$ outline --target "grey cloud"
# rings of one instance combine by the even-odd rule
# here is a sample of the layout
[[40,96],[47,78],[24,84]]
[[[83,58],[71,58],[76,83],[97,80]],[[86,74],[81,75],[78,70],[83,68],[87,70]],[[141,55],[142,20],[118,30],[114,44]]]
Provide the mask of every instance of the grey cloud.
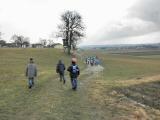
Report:
[[160,0],[139,0],[136,5],[135,5],[130,9],[129,16],[134,17],[136,17],[145,21],[149,21],[159,25],[160,23]]
[[160,0],[139,0],[136,4],[129,9],[128,16],[125,17],[128,17],[122,20],[123,21],[128,21],[127,23],[125,22],[114,23],[113,26],[107,26],[104,30],[105,32],[100,36],[104,36],[99,38],[102,40],[109,40],[123,38],[129,37],[140,36],[155,32],[160,31]]
[[[159,31],[159,27],[152,23],[146,22],[142,23],[144,24],[140,23],[142,24],[133,24],[135,23],[131,24],[131,23],[126,25],[125,23],[120,25],[119,24],[115,24],[113,25],[117,27],[110,27],[110,29],[105,29],[105,32],[103,34],[104,37],[102,38],[103,40],[107,39],[111,40],[113,39],[117,39],[126,37],[139,36],[144,35],[150,33]],[[132,20],[129,21],[132,22]]]

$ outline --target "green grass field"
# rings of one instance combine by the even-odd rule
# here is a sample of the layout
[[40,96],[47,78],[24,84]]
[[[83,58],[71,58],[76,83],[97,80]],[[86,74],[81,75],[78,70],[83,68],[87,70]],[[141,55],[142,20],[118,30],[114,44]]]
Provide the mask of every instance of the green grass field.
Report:
[[101,51],[88,51],[84,53],[85,56],[92,55],[98,55],[98,56],[102,61],[102,66],[104,67],[104,71],[98,75],[96,79],[91,85],[90,95],[91,93],[92,95],[92,100],[90,101],[96,101],[95,104],[98,104],[106,107],[101,107],[106,111],[107,117],[108,115],[110,119],[120,119],[124,120],[128,119],[128,120],[132,119],[134,120],[139,118],[135,118],[132,116],[137,116],[139,115],[145,118],[143,119],[155,120],[159,120],[160,118],[160,99],[159,101],[160,95],[160,54],[151,54],[151,52],[140,53],[136,54],[131,53],[123,54],[109,54],[105,52]]
[[[97,54],[101,58],[104,71],[97,73],[86,73],[85,70],[86,67],[80,59],[78,61],[81,71],[81,75],[78,84],[79,86],[78,91],[72,91],[68,74],[66,71],[67,82],[66,85],[60,83],[57,75],[55,69],[58,60],[61,59],[65,62],[67,68],[70,64],[70,57],[64,54],[63,51],[54,49],[0,49],[0,120],[118,120],[138,120],[142,117],[146,120],[160,120],[160,100],[159,102],[160,94],[160,55],[155,56],[144,54],[139,55],[125,54],[108,54],[104,52],[88,52],[83,51],[82,55],[89,55]],[[38,67],[38,76],[36,79],[36,86],[31,90],[28,89],[27,83],[27,79],[25,76],[25,68],[30,57],[33,57]]]

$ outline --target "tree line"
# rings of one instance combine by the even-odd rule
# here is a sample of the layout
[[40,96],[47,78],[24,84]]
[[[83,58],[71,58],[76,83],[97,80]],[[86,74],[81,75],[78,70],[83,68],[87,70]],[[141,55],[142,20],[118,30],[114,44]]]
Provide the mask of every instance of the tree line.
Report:
[[11,42],[9,42],[9,43],[4,40],[0,37],[0,47],[9,47],[24,48],[31,47],[35,48],[39,47],[44,48],[48,47],[46,48],[51,48],[52,46],[52,48],[56,46],[57,45],[61,45],[57,43],[52,42],[54,41],[50,39],[45,39],[41,38],[40,37],[39,42],[31,44],[30,42],[30,38],[29,37],[25,37],[21,35],[16,35],[16,34],[11,37]]

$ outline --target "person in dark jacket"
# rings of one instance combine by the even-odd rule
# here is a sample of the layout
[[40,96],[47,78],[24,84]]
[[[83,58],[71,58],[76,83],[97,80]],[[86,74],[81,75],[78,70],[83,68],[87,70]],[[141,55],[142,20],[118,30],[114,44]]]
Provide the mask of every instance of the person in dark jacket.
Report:
[[80,74],[80,70],[77,64],[76,63],[76,59],[74,58],[72,58],[72,63],[68,68],[67,70],[70,74],[71,82],[73,91],[74,90],[78,89],[77,88],[77,79]]
[[34,63],[33,58],[30,58],[30,61],[26,68],[26,77],[28,77],[29,85],[29,89],[31,89],[34,85],[34,77],[38,76],[37,75],[37,68],[35,64]]
[[64,85],[66,81],[64,74],[65,70],[65,66],[60,59],[59,61],[56,68],[56,72],[59,73],[60,78],[60,82],[63,80]]

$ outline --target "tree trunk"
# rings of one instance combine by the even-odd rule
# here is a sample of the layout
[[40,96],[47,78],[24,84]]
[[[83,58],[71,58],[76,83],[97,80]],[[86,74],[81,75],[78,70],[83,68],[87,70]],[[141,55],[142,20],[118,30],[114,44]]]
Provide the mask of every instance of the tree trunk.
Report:
[[68,54],[69,56],[71,54],[70,50],[71,52],[71,46],[68,46]]
[[73,37],[72,31],[68,32],[70,33],[69,36],[69,47],[68,51],[69,49],[68,54],[70,55],[71,54],[72,44],[73,40],[72,42],[72,35]]

